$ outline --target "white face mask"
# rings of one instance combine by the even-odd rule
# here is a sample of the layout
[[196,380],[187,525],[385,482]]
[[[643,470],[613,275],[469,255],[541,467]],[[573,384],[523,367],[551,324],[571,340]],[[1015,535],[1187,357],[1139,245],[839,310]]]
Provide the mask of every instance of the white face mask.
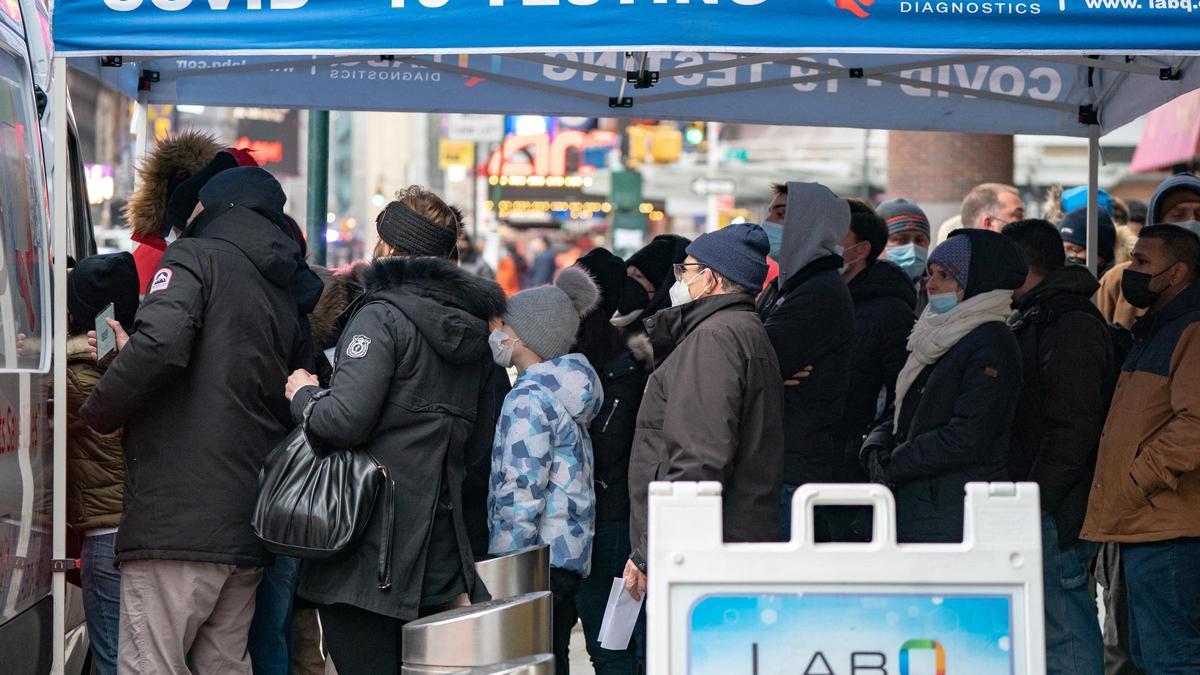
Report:
[[613,315],[610,320],[610,324],[618,328],[622,328],[630,325],[639,319],[642,315],[644,310],[639,309],[623,315],[618,312]]
[[673,307],[677,307],[689,303],[693,301],[690,291],[690,285],[704,276],[704,271],[700,271],[691,281],[685,282],[681,280],[676,281],[670,290],[669,294]]
[[501,329],[495,329],[488,337],[489,346],[492,353],[494,362],[498,365],[506,369],[511,367],[515,340]]

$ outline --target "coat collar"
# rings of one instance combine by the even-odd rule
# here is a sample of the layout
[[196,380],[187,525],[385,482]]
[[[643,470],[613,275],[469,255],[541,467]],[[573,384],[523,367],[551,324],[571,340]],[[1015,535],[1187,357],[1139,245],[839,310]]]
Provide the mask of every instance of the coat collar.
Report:
[[716,314],[726,311],[754,311],[754,299],[749,295],[737,293],[712,296],[700,299],[677,307],[665,309],[646,319],[646,328],[655,352],[655,361],[660,364],[672,350],[702,324]]

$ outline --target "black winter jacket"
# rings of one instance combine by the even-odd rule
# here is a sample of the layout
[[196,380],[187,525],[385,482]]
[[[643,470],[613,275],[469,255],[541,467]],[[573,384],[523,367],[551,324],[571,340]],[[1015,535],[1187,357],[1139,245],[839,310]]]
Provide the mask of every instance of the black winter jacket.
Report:
[[756,306],[777,356],[784,380],[810,365],[813,373],[797,385],[786,387],[784,401],[785,460],[783,482],[791,485],[831,482],[842,454],[842,443],[838,440],[846,403],[855,326],[853,305],[849,290],[838,272],[843,260],[838,256],[827,256],[815,260],[789,279],[781,290],[776,279],[760,296]]
[[880,260],[864,270],[847,284],[853,301],[855,331],[852,347],[850,382],[840,434],[845,449],[834,476],[838,482],[866,482],[867,476],[859,461],[859,452],[866,434],[870,432],[881,411],[891,405],[894,397],[897,377],[907,358],[907,340],[915,321],[916,291],[906,273],[893,264]]
[[1112,338],[1107,324],[1091,300],[1100,284],[1085,267],[1069,266],[1052,272],[1017,303],[1017,311],[1009,323],[1020,344],[1024,367],[1024,382],[1012,430],[1009,464],[1011,480],[1039,483],[1043,512],[1055,515],[1060,544],[1066,546],[1076,542],[1084,519],[1102,431],[1118,373]]
[[1022,382],[1020,350],[1014,336],[1004,323],[996,321],[982,324],[961,339],[934,364],[923,369],[901,403],[900,428],[893,429],[893,416],[889,409],[864,444],[864,453],[878,447],[892,452],[886,471],[888,482],[894,486],[898,513],[898,537],[902,542],[951,542],[962,541],[965,485],[974,481],[1005,481],[1008,477],[1009,435]]
[[125,426],[125,498],[117,545],[117,562],[149,559],[194,561],[253,566],[268,564],[271,557],[255,537],[250,524],[262,461],[293,427],[284,390],[289,373],[312,359],[293,287],[299,282],[321,284],[300,260],[300,248],[275,225],[252,210],[237,205],[215,219],[196,236],[186,237],[169,246],[136,318],[134,333],[80,411],[81,418],[102,434]]
[[[421,608],[451,599],[429,596],[434,589],[467,591],[475,601],[486,598],[486,590],[474,581],[474,562],[461,512],[466,446],[479,425],[491,427],[493,418],[478,413],[490,391],[493,366],[486,341],[489,319],[502,315],[505,305],[503,293],[495,283],[469,275],[447,261],[434,258],[387,258],[376,261],[366,276],[366,293],[347,311],[329,394],[314,403],[309,432],[319,441],[334,447],[366,449],[387,468],[397,487],[391,557],[393,585],[384,591],[377,587],[376,573],[383,537],[381,512],[377,506],[361,539],[345,554],[335,559],[305,562],[298,593],[317,604],[346,604],[401,620],[417,619]],[[294,396],[291,410],[297,421],[319,387],[305,387]]]
[[628,520],[630,514],[629,489],[629,466],[638,413],[649,374],[643,364],[628,349],[598,370],[604,394],[603,405],[591,425],[589,432],[593,445],[596,504],[596,519],[605,521]]

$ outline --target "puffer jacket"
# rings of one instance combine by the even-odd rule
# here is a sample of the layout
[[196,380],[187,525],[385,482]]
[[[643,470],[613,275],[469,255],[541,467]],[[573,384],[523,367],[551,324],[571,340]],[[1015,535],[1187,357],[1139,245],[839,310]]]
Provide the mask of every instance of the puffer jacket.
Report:
[[92,359],[86,335],[71,337],[68,343],[67,388],[68,452],[67,514],[68,524],[81,534],[91,530],[117,527],[121,515],[124,490],[123,485],[125,473],[121,430],[108,434],[102,434],[91,429],[79,418],[79,410],[105,372]]
[[[328,394],[314,403],[308,431],[328,447],[364,449],[387,468],[396,488],[390,554],[393,584],[384,590],[377,586],[378,563],[385,542],[384,517],[377,504],[360,540],[344,555],[332,559],[305,561],[298,594],[320,604],[346,604],[404,621],[417,619],[422,609],[443,604],[465,591],[474,602],[487,597],[474,575],[474,561],[462,515],[462,489],[468,445],[480,425],[492,426],[490,415],[480,413],[481,402],[491,395],[489,376],[493,367],[486,341],[488,320],[503,314],[505,300],[495,283],[472,276],[442,259],[389,257],[375,261],[364,277],[365,293],[343,315],[335,368]],[[292,400],[292,414],[297,422],[320,387],[303,387]]]
[[497,555],[536,545],[549,544],[551,553],[551,566],[585,575],[590,571],[595,515],[593,449],[587,427],[600,411],[604,395],[598,374],[581,354],[570,354],[534,365],[520,375],[505,400],[497,426],[493,448],[491,488],[489,493],[490,533],[490,552]]
[[1101,439],[1096,469],[1081,537],[1088,540],[1139,543],[1200,536],[1200,324],[1200,283],[1194,282],[1158,313],[1148,313],[1134,327],[1135,343],[1124,364]]

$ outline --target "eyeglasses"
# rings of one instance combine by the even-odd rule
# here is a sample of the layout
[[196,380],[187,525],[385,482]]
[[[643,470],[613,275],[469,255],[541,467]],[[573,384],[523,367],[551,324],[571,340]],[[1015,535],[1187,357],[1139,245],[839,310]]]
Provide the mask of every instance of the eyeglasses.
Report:
[[686,274],[688,268],[697,268],[702,271],[708,268],[707,266],[701,263],[682,263],[678,264],[674,264],[673,267],[674,277],[676,281],[682,281],[684,274]]

